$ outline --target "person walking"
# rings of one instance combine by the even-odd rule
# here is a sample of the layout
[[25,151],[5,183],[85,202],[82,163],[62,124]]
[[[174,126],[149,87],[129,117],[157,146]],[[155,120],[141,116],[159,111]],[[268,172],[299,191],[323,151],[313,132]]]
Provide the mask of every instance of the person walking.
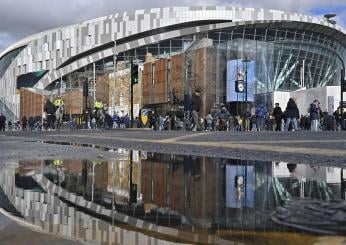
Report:
[[281,107],[280,108],[279,103],[275,103],[275,107],[272,114],[274,117],[276,125],[276,129],[274,130],[278,131],[281,131],[282,120],[283,118],[283,113]]
[[191,127],[193,131],[197,131],[196,130],[200,131],[202,130],[200,125],[199,114],[201,106],[200,90],[196,90],[194,94],[192,95],[191,100],[191,107],[192,123]]
[[312,104],[311,102],[309,109],[311,125],[311,131],[315,131],[314,132],[318,131],[319,125],[320,113],[318,103],[319,103],[318,100],[314,100]]
[[265,108],[263,104],[261,104],[256,110],[255,115],[256,113],[256,118],[257,130],[259,131],[263,131],[264,129],[265,120],[266,114],[267,113]]
[[298,129],[297,120],[297,116],[299,119],[299,110],[296,103],[293,98],[290,98],[287,104],[286,110],[287,118],[285,125],[285,131],[288,131],[289,129],[290,123],[293,122],[292,131],[294,131]]
[[47,98],[44,108],[44,112],[46,113],[47,117],[47,129],[52,130],[54,126],[54,120],[55,120],[54,116],[56,109],[55,105],[48,99]]
[[25,131],[27,130],[27,123],[28,121],[25,115],[24,115],[21,120],[22,122],[22,130]]
[[157,118],[155,114],[155,111],[151,111],[151,113],[149,115],[149,128],[150,128],[156,131],[157,129]]
[[342,108],[339,106],[335,112],[333,114],[336,120],[336,125],[337,123],[336,127],[338,131],[339,129],[342,130]]
[[6,118],[4,114],[2,113],[0,113],[0,131],[3,131],[4,133],[5,129],[6,123]]
[[247,106],[246,110],[243,115],[243,117],[244,121],[243,119],[244,125],[243,125],[244,127],[244,131],[250,131],[251,127],[250,128],[251,124],[251,118],[252,116],[248,106]]

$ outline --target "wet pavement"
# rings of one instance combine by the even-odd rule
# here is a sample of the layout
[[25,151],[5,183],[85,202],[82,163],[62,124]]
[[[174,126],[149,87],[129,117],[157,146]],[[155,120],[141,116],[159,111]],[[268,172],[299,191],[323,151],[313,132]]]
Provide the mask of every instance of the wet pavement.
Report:
[[[113,160],[100,159],[95,161],[59,158],[54,160],[22,160],[1,170],[0,182],[2,206],[10,211],[18,212],[26,221],[39,227],[45,232],[94,244],[159,244],[182,243],[211,244],[274,244],[284,237],[291,237],[292,241],[285,244],[317,244],[327,238],[332,239],[338,244],[344,243],[346,208],[345,197],[346,171],[339,167],[328,167],[282,162],[258,161],[153,153],[142,151],[135,151],[117,148],[100,148],[113,156]],[[84,148],[97,147],[94,145],[77,145]],[[329,210],[323,212],[323,207]],[[327,237],[321,235],[334,235]]]
[[[346,206],[345,199],[346,177],[346,138],[344,132],[318,133],[303,132],[279,133],[268,132],[258,133],[223,133],[157,132],[135,130],[115,131],[27,133],[12,132],[0,137],[0,206],[10,212],[17,215],[27,223],[33,225],[53,239],[67,238],[90,244],[225,244],[346,244]],[[0,245],[4,241],[11,238],[0,231]],[[61,239],[62,244],[68,244],[73,241]],[[0,219],[0,225],[8,223]],[[37,233],[29,230],[32,235]]]
[[[309,132],[305,131],[295,132],[247,132],[243,133],[235,132],[181,132],[171,131],[159,132],[144,130],[112,130],[110,131],[86,131],[42,132],[6,132],[4,137],[0,137],[0,152],[5,158],[13,159],[22,155],[24,159],[37,159],[37,155],[48,158],[55,154],[53,152],[45,153],[49,150],[43,146],[33,145],[28,147],[20,147],[21,143],[26,146],[26,141],[50,141],[84,143],[104,146],[114,148],[124,148],[154,152],[216,157],[240,159],[272,161],[281,161],[311,164],[334,165],[346,165],[346,131],[338,132]],[[60,154],[70,154],[72,149],[56,147]],[[12,156],[6,149],[14,149]],[[7,141],[9,141],[14,144],[7,148]],[[89,154],[91,157],[96,154]]]

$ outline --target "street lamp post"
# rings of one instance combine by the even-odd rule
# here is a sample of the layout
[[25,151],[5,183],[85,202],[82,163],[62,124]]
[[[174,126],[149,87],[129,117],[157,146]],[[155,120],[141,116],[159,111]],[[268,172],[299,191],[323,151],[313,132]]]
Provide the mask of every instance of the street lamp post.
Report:
[[340,97],[340,105],[341,121],[341,130],[342,130],[345,118],[344,117],[344,101],[343,94],[345,91],[343,90],[346,90],[345,77],[345,65],[343,61],[342,60],[343,70],[342,68],[341,73],[340,90],[341,92]]
[[62,72],[62,68],[60,68],[60,85],[59,96],[60,94],[61,96],[63,87],[62,82],[63,84],[62,76],[63,76]]
[[[340,104],[341,122],[341,128],[343,127],[344,121],[345,120],[344,115],[344,111],[343,113],[344,108],[343,93],[346,92],[345,75],[346,70],[344,61],[341,57],[342,68],[341,72],[340,91]],[[335,25],[336,23],[336,21],[331,19],[337,16],[336,15],[335,13],[328,13],[324,15],[324,17],[329,24]]]
[[246,67],[245,68],[245,109],[246,111],[248,100],[248,61],[246,58],[245,63]]
[[114,85],[112,93],[113,97],[112,95],[112,110],[113,110],[112,114],[114,114],[115,108],[115,98],[116,82],[116,67],[117,57],[116,44],[116,40],[112,41],[114,42],[114,49],[113,60],[114,70],[114,74],[113,79]]
[[96,98],[96,64],[94,61],[93,66],[93,98],[94,104],[95,106]]
[[252,61],[247,58],[247,57],[241,62],[245,63],[245,72],[244,70],[245,76],[244,86],[245,88],[245,111],[243,111],[243,115],[247,109],[248,101],[248,62],[250,62]]

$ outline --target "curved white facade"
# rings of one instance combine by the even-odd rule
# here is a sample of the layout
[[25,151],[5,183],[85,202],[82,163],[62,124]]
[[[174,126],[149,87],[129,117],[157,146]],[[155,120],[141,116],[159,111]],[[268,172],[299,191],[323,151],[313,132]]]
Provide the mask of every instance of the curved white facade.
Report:
[[[133,13],[116,14],[107,16],[73,25],[50,30],[30,36],[14,44],[2,52],[0,56],[0,97],[13,112],[18,115],[18,107],[19,99],[16,95],[16,79],[19,75],[44,70],[48,71],[34,87],[43,89],[54,81],[67,74],[100,60],[118,53],[178,37],[239,26],[250,25],[268,26],[274,28],[286,28],[311,31],[330,37],[338,44],[335,51],[343,62],[345,60],[346,34],[342,28],[332,24],[321,18],[275,10],[234,7],[217,7],[176,7],[158,8],[146,10],[138,10]],[[113,48],[116,41],[116,50]],[[15,55],[11,57],[13,51]],[[6,58],[8,63],[4,62]]]

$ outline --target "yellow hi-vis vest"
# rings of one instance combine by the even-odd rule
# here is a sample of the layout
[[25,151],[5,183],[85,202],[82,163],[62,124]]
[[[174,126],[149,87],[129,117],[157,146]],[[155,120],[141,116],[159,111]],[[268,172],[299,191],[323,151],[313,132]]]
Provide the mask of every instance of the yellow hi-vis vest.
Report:
[[54,101],[54,105],[57,107],[58,107],[64,104],[62,99],[57,99]]
[[101,102],[96,101],[94,106],[95,106],[96,109],[102,109],[103,107],[103,103]]
[[55,166],[61,166],[63,163],[63,161],[61,160],[54,160],[53,163]]

